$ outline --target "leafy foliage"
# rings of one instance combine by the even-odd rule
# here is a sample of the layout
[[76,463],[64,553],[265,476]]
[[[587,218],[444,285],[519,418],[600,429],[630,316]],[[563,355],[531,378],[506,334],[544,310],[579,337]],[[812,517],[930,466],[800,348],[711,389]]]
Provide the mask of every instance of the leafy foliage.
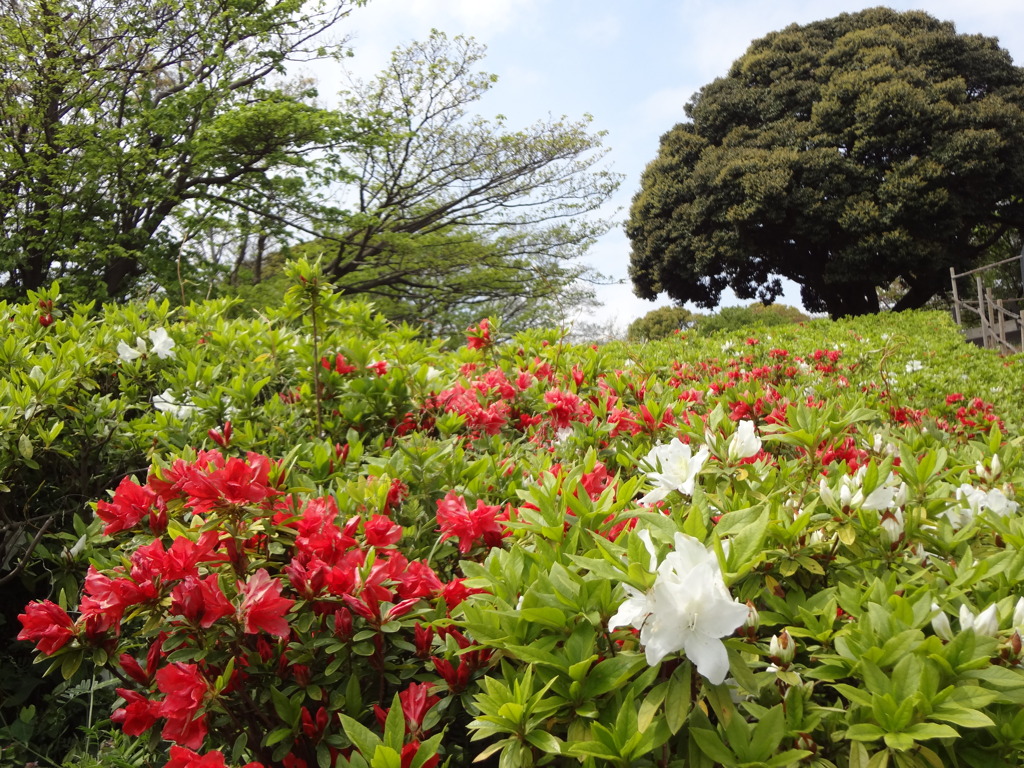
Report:
[[949,267],[970,268],[1004,235],[1024,225],[1024,211],[1018,194],[1024,174],[1024,73],[990,37],[957,34],[953,25],[923,13],[874,8],[776,32],[754,42],[727,74],[701,89],[686,107],[688,118],[663,136],[658,156],[646,169],[626,227],[632,243],[630,272],[637,294],[651,299],[663,292],[677,301],[713,308],[727,285],[740,297],[770,302],[781,294],[780,275],[801,284],[804,307],[836,317],[879,311],[877,293],[899,278],[907,287],[895,309],[916,308],[947,288]]
[[110,3],[91,0],[4,0],[0,17],[0,237],[0,282],[4,297],[11,300],[61,277],[78,298],[119,297],[193,277],[184,244],[218,217],[249,216],[278,232],[284,222],[278,212],[301,208],[303,216],[323,207],[304,187],[322,178],[328,164],[311,162],[313,149],[328,152],[352,141],[356,132],[347,117],[314,106],[315,91],[306,84],[274,85],[272,79],[283,74],[286,63],[341,52],[341,45],[317,50],[312,38],[333,26],[360,2],[318,3],[283,2],[264,4],[179,0],[156,4],[126,0]]
[[[323,249],[326,272],[344,294],[365,294],[385,301],[388,316],[402,322],[439,323],[448,332],[481,315],[493,315],[517,329],[564,320],[564,314],[594,296],[580,281],[601,278],[575,261],[611,225],[594,215],[618,187],[619,177],[603,166],[602,133],[589,133],[590,117],[549,119],[512,131],[501,116],[488,120],[467,112],[495,84],[497,76],[474,70],[486,50],[474,40],[434,31],[429,39],[395,51],[387,69],[370,82],[354,83],[344,106],[350,113],[370,117],[379,141],[365,143],[348,155],[347,166],[355,182],[351,194],[355,214],[344,226],[316,244]],[[451,318],[438,317],[442,303]]]
[[[209,767],[259,760],[265,765],[426,766],[492,761],[505,765],[726,766],[984,766],[1019,763],[1024,749],[1020,710],[1022,516],[1021,361],[965,345],[945,314],[920,313],[796,324],[594,349],[563,344],[555,332],[526,331],[506,341],[492,320],[471,328],[465,344],[449,351],[336,296],[313,264],[298,262],[282,309],[258,317],[228,319],[226,301],[172,310],[156,303],[94,309],[66,305],[56,286],[25,304],[0,306],[12,332],[0,387],[0,474],[8,532],[21,509],[64,513],[13,579],[35,597],[16,626],[54,677],[68,679],[49,701],[94,701],[94,720],[67,761]],[[701,553],[700,573],[716,573],[731,600],[752,606],[743,625],[720,639],[730,670],[721,685],[709,682],[691,644],[649,666],[644,641],[664,635],[662,606],[673,598],[665,563],[680,573],[680,542]],[[0,710],[10,760],[61,759],[39,689]],[[71,497],[60,492],[71,467],[111,491]],[[29,520],[5,551],[24,551],[40,522]],[[700,455],[680,484],[673,460]],[[680,600],[687,628],[703,625]],[[649,615],[622,616],[630,599]]]

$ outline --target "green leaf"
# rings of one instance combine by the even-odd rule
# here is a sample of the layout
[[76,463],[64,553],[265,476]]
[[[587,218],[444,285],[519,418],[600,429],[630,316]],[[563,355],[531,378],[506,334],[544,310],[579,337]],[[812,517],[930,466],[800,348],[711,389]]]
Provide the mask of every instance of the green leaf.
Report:
[[754,726],[750,742],[754,760],[765,761],[775,752],[786,732],[783,707],[780,703],[761,716]]
[[995,726],[995,722],[987,715],[980,711],[959,707],[941,706],[931,713],[930,719],[950,723],[967,728],[981,728]]
[[339,714],[343,729],[346,735],[349,739],[364,756],[372,757],[377,749],[382,743],[381,739],[375,734],[360,723],[349,716],[344,714]]
[[591,670],[584,681],[582,696],[585,700],[593,699],[599,696],[621,687],[634,675],[647,666],[645,657],[641,654],[622,654],[604,659]]
[[957,738],[960,734],[953,728],[947,725],[925,722],[914,724],[906,728],[904,732],[911,736],[916,740],[924,740],[936,738]]
[[273,730],[268,733],[264,742],[264,746],[272,746],[292,737],[292,732],[291,728],[282,726]]
[[899,751],[904,752],[914,747],[914,738],[908,732],[897,732],[893,733],[886,733],[884,736],[884,741],[889,748]]
[[393,698],[391,707],[388,712],[385,722],[384,737],[383,741],[385,745],[397,750],[400,752],[404,743],[405,729],[405,718],[403,713],[399,696],[396,694]]
[[715,762],[727,766],[736,765],[739,761],[735,754],[728,749],[715,731],[702,728],[691,728],[689,732],[691,736],[697,743],[702,753]]
[[526,740],[531,744],[549,754],[557,755],[562,753],[562,742],[552,734],[542,730],[531,730],[526,735]]
[[383,745],[378,746],[370,761],[371,768],[401,768],[401,759],[400,752],[390,746],[381,744]]
[[688,662],[677,667],[669,681],[669,685],[665,700],[665,708],[666,722],[671,733],[675,734],[679,732],[688,717],[692,704],[692,677],[693,665]]
[[856,741],[874,741],[885,736],[887,732],[878,725],[866,723],[852,725],[846,732],[845,738]]

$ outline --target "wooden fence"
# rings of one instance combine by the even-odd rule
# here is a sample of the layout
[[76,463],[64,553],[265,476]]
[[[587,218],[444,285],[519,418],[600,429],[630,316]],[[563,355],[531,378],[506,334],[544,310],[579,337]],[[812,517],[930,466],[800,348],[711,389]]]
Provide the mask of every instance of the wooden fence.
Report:
[[[978,325],[967,329],[966,334],[968,340],[981,346],[1004,353],[1014,353],[1022,351],[1022,330],[1024,326],[1024,313],[1021,309],[1024,299],[994,299],[991,289],[984,286],[981,273],[986,270],[1013,262],[1021,262],[1024,275],[1024,252],[1018,256],[957,274],[954,269],[950,267],[954,317],[957,324],[963,326],[976,318]],[[961,299],[959,294],[957,280],[974,275],[977,298],[969,300]]]

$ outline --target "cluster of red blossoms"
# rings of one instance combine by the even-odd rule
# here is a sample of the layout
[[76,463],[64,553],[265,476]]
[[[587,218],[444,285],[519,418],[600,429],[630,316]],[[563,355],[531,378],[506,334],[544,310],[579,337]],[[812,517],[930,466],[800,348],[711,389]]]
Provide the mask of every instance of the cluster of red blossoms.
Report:
[[[443,581],[425,560],[410,560],[397,549],[404,529],[388,516],[409,492],[401,481],[391,481],[382,514],[358,514],[344,521],[332,496],[300,501],[282,491],[281,471],[275,462],[256,454],[227,458],[216,451],[204,451],[193,461],[180,460],[151,472],[145,486],[124,479],[109,500],[96,504],[106,535],[132,537],[148,534],[152,540],[132,550],[123,565],[89,570],[75,618],[53,601],[32,602],[19,617],[23,627],[17,639],[31,641],[43,655],[103,651],[127,685],[116,690],[125,703],[111,715],[127,735],[140,736],[162,722],[161,736],[174,744],[168,768],[221,768],[224,757],[217,752],[198,754],[214,727],[223,739],[224,717],[264,719],[258,706],[234,700],[250,685],[269,678],[308,687],[315,676],[306,658],[292,648],[330,638],[342,654],[364,640],[363,663],[384,676],[391,642],[413,643],[442,685],[438,692],[465,690],[473,676],[488,666],[490,655],[448,626],[436,633],[411,619],[428,614],[445,617],[473,592],[460,577]],[[480,502],[471,512],[464,499],[451,493],[437,503],[441,539],[455,538],[463,555],[476,545],[499,546],[506,534],[495,508]],[[322,706],[314,714],[303,704],[302,729],[291,752],[278,761],[290,768],[310,768],[317,760],[317,748],[338,724]],[[400,694],[409,729],[401,763],[411,765],[425,731],[422,717],[439,698],[411,686]],[[460,660],[447,659],[447,638],[454,639]],[[318,670],[330,666],[331,655],[319,652]]]

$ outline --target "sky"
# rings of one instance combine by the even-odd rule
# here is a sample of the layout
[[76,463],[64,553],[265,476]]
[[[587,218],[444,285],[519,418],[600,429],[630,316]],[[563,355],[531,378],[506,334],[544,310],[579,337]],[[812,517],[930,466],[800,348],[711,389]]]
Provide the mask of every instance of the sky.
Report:
[[[498,76],[498,82],[476,106],[481,116],[506,115],[508,128],[525,127],[547,116],[577,118],[590,113],[594,130],[606,131],[607,162],[624,177],[618,192],[602,213],[618,222],[583,258],[590,266],[619,282],[597,289],[603,308],[591,319],[621,327],[657,307],[672,304],[666,297],[650,303],[634,296],[627,275],[630,245],[621,227],[645,166],[656,157],[659,137],[684,118],[683,107],[700,88],[725,73],[755,39],[793,23],[802,24],[875,6],[881,3],[826,0],[552,0],[371,0],[348,17],[341,31],[350,36],[353,56],[344,66],[353,76],[367,78],[382,70],[394,48],[427,38],[433,27],[451,36],[470,35],[488,48],[481,68]],[[996,37],[1018,65],[1024,65],[1024,0],[921,0],[886,4],[898,10],[923,10],[942,20],[954,22],[958,32]],[[320,94],[325,99],[343,86],[344,73],[318,74]],[[800,307],[798,288],[791,284],[780,301]],[[337,75],[340,82],[336,89],[329,80]]]

